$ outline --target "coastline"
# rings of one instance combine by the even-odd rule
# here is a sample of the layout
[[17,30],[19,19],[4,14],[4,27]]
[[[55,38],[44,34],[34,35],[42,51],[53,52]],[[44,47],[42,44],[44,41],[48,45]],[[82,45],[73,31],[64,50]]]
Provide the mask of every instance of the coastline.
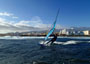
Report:
[[[17,36],[24,37],[45,37],[47,35],[0,35],[0,37],[11,36],[11,37],[15,36],[19,37]],[[90,37],[90,35],[58,35],[58,37]],[[52,37],[54,35],[49,36]]]

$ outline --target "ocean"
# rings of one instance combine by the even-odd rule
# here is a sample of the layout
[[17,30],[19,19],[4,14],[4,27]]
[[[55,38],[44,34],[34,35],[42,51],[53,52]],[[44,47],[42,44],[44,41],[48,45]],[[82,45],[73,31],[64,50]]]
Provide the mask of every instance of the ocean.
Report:
[[39,44],[40,42],[40,41],[44,40],[44,37],[0,37],[0,64],[90,64],[90,37],[59,37],[55,43],[57,44],[52,46],[48,47],[50,46],[43,48],[41,48]]

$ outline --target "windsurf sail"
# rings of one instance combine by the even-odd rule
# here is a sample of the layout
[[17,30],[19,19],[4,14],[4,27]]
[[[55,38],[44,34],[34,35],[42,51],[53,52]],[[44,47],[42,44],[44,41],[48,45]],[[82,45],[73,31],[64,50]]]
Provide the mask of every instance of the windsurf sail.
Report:
[[59,9],[56,16],[56,17],[51,29],[48,33],[46,37],[45,38],[46,41],[50,35],[54,32],[56,24],[57,18],[59,13]]

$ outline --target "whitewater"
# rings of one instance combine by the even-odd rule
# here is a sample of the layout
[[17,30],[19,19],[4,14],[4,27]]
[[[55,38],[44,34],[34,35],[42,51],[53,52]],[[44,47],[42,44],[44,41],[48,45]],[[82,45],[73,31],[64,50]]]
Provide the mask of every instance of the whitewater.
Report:
[[[60,42],[56,41],[53,43],[57,44],[61,44],[63,45],[74,44],[81,43],[85,42],[90,43],[90,37],[57,37],[62,40],[63,39],[71,39],[68,41],[69,40],[62,42],[64,41]],[[44,40],[45,37],[37,37],[33,36],[27,37],[13,36],[3,36],[5,37],[0,37],[0,39],[5,39],[9,40],[7,39],[14,40],[18,40],[29,39],[44,39],[42,41]],[[48,41],[49,40],[54,37],[49,37]],[[41,43],[42,43],[42,42],[41,42]]]

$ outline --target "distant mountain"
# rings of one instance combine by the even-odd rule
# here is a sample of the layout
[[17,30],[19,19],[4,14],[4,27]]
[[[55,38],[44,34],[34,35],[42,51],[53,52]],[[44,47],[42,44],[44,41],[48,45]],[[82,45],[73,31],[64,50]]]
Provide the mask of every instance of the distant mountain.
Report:
[[[33,33],[34,32],[34,33],[45,33],[45,32],[49,32],[50,31],[50,28],[47,29],[45,28],[45,29],[44,28],[27,27],[27,29],[28,31],[22,31],[22,32],[19,32],[18,31],[16,33]],[[90,27],[72,27],[67,29],[69,31],[74,30],[74,31],[84,31],[84,30],[90,30]],[[62,29],[55,29],[55,31],[54,32],[60,32],[60,30],[62,30]],[[24,26],[23,26],[23,29],[24,29]],[[13,33],[12,31],[11,33]],[[26,28],[25,28],[26,29]],[[64,29],[64,28],[63,29]],[[22,29],[21,29],[22,30]],[[15,33],[15,32],[14,32]]]
[[74,30],[77,31],[81,31],[90,30],[90,27],[71,27],[73,28],[69,28]]

